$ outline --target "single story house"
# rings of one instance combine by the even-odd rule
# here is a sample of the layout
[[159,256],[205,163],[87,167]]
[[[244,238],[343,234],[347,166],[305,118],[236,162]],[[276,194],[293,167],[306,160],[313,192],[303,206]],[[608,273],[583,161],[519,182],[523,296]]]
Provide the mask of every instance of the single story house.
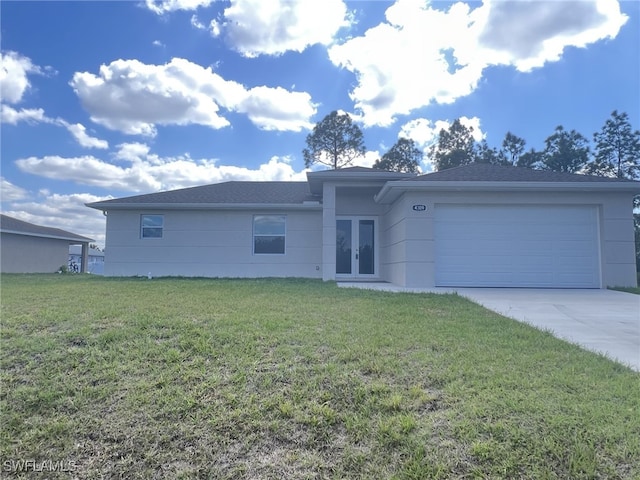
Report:
[[[61,229],[42,226],[19,220],[0,213],[0,269],[2,273],[52,273],[67,265],[70,245],[80,245],[82,257],[86,259],[89,242],[93,242],[93,239],[78,235]],[[87,265],[86,260],[81,265]]]
[[[89,247],[86,268],[87,273],[102,275],[104,272],[104,252],[97,249]],[[69,245],[69,270],[78,271],[82,270],[82,249],[81,245]]]
[[107,215],[105,275],[118,276],[289,277],[306,277],[340,281],[383,281],[406,287],[512,287],[599,288],[637,285],[632,208],[632,197],[640,192],[640,182],[600,177],[479,164],[474,164],[419,176],[358,167],[307,173],[307,182],[229,182],[89,203],[89,207],[101,210]]

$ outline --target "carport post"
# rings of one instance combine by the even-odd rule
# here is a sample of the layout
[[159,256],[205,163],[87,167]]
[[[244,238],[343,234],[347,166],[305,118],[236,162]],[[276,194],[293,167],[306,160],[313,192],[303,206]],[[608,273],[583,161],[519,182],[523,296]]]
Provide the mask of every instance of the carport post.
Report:
[[81,273],[87,273],[88,269],[88,258],[89,246],[88,242],[84,242],[80,245],[82,246],[81,253]]

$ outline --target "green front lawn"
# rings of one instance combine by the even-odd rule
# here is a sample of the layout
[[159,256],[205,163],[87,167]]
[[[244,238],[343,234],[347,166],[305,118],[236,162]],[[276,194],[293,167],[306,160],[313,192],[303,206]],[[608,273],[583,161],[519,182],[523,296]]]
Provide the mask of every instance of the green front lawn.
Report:
[[18,468],[18,461],[58,462],[72,472],[40,473],[38,478],[74,478],[359,479],[502,478],[525,479],[627,479],[640,477],[640,376],[625,367],[522,324],[497,315],[455,295],[398,294],[337,288],[335,284],[304,280],[112,279],[80,275],[2,276],[0,468],[5,476]]
[[612,290],[622,291],[623,292],[632,293],[638,295],[640,295],[640,287],[611,287]]

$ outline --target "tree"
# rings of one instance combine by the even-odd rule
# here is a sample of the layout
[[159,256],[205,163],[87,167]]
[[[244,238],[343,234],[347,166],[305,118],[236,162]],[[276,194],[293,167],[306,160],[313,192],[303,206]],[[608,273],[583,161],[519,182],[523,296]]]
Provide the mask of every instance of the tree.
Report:
[[515,166],[535,169],[540,169],[542,161],[543,156],[543,152],[537,151],[533,147],[527,152],[523,153],[518,159]]
[[382,156],[382,158],[376,161],[373,167],[378,169],[390,171],[412,173],[420,173],[419,165],[423,158],[423,153],[416,145],[414,139],[399,138],[397,142]]
[[560,172],[573,173],[577,172],[585,168],[589,160],[589,156],[590,152],[587,139],[582,135],[574,130],[566,131],[562,126],[558,126],[552,135],[545,140],[545,149],[542,153],[542,169]]
[[492,149],[484,139],[476,148],[474,158],[474,163],[497,164],[502,164],[501,152],[499,152],[494,146]]
[[473,127],[468,127],[462,124],[459,119],[456,119],[447,130],[441,129],[439,133],[437,142],[429,149],[429,155],[434,167],[437,171],[473,163],[476,157],[476,143],[473,137]]
[[507,132],[504,139],[502,143],[502,147],[501,152],[508,163],[512,165],[517,165],[522,155],[524,154],[526,141],[522,138],[515,135],[510,132]]
[[594,133],[595,151],[594,160],[588,167],[588,173],[605,176],[632,179],[640,178],[640,131],[633,130],[626,113],[619,113],[614,110],[600,132]]
[[312,132],[306,138],[307,148],[302,151],[306,167],[319,163],[338,169],[350,165],[356,157],[364,155],[365,151],[363,134],[359,127],[353,123],[351,117],[347,114],[339,114],[334,110],[315,126]]

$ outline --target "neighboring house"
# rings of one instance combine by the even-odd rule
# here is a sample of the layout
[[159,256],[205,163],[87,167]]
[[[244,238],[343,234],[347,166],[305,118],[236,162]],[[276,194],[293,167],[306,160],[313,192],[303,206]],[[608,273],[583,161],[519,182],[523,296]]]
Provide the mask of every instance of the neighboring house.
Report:
[[229,182],[91,203],[87,206],[104,211],[107,216],[105,274],[113,276],[149,275],[158,276],[251,277],[307,277],[331,280],[384,281],[406,287],[460,286],[479,287],[539,287],[598,288],[636,285],[632,197],[640,191],[640,182],[481,164],[475,164],[419,176],[357,167],[307,173],[307,182]]
[[[104,274],[104,254],[102,251],[89,247],[88,253],[86,273],[102,275]],[[80,270],[82,266],[82,247],[79,245],[69,245],[69,270]]]
[[69,245],[80,245],[84,255],[88,250],[88,243],[94,241],[89,238],[55,228],[40,226],[0,214],[0,272],[5,273],[52,273],[57,271],[68,264]]

